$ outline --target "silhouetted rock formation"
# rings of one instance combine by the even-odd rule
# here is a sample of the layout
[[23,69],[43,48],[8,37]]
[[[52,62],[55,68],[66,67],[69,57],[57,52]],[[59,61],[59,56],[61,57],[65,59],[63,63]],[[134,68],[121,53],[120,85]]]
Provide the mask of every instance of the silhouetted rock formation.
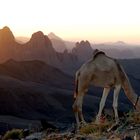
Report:
[[0,29],[0,62],[3,62],[7,60],[15,55],[17,43],[16,44],[14,36],[10,29],[6,26],[7,27],[5,27],[2,29]]
[[82,62],[90,58],[91,58],[91,56],[93,52],[93,50],[89,42],[87,41],[81,41],[80,43],[78,42],[76,43],[76,47],[72,49],[72,54],[76,55],[78,58],[78,60]]
[[34,48],[43,47],[47,47],[47,49],[51,49],[49,50],[54,51],[53,46],[52,48],[52,43],[51,42],[47,36],[42,33],[44,32],[39,31],[33,34],[32,35],[31,39],[30,40],[26,45],[28,46],[29,44],[29,47],[36,47]]
[[0,40],[1,44],[0,45],[3,46],[8,45],[10,44],[8,43],[13,44],[15,39],[12,32],[10,31],[9,27],[5,26],[4,28],[0,30]]
[[35,59],[44,61],[48,63],[49,64],[54,65],[58,63],[59,65],[59,62],[57,58],[56,53],[49,38],[40,31],[35,33],[34,33],[31,38],[27,43],[23,45],[22,58],[21,60],[35,60]]

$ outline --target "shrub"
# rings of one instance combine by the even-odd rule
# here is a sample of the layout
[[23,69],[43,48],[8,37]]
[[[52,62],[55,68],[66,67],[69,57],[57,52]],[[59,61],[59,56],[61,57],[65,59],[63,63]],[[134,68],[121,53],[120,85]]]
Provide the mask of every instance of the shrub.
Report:
[[6,132],[3,138],[3,140],[14,139],[20,139],[22,135],[22,130],[18,129],[13,129],[11,130]]

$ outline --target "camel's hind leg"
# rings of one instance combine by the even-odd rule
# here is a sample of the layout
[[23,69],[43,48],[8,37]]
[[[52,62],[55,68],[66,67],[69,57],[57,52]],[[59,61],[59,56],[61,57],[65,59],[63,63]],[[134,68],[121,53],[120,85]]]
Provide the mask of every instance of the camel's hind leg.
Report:
[[115,115],[115,120],[117,124],[119,122],[118,109],[118,98],[121,87],[121,85],[116,85],[114,91],[113,103],[113,107]]
[[[82,112],[82,106],[84,93],[82,94],[83,93],[79,94],[78,95],[73,105],[73,110],[75,114],[76,121],[77,125],[77,129],[79,129],[80,126],[80,122],[81,120],[81,123],[85,123],[85,122]],[[79,119],[80,119],[80,120],[79,120]]]
[[106,88],[104,88],[102,97],[100,102],[99,111],[97,115],[95,123],[96,122],[98,125],[100,123],[100,119],[102,112],[103,109],[105,105],[106,99],[110,90],[110,88],[108,87]]
[[86,123],[84,119],[82,109],[83,102],[84,92],[82,97],[81,95],[79,98],[80,102],[79,105],[79,117],[80,119],[82,124],[86,124]]
[[77,129],[79,129],[80,124],[84,124],[86,123],[83,116],[82,109],[83,102],[83,98],[85,94],[88,90],[88,86],[90,81],[88,78],[89,77],[80,76],[82,77],[79,77],[78,87],[77,96],[75,101],[73,105],[73,110],[75,114],[77,126]]

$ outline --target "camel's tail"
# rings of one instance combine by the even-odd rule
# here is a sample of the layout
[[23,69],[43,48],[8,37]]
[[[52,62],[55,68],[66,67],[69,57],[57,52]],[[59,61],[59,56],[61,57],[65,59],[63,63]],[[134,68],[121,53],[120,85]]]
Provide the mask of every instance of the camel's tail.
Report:
[[125,72],[122,66],[117,62],[117,65],[120,72],[120,74],[122,81],[122,87],[125,93],[125,94],[127,97],[131,102],[134,106],[135,108],[136,104],[135,97],[139,96],[137,95],[136,94],[133,89],[130,82],[128,77]]
[[80,73],[79,70],[77,73],[76,71],[75,82],[75,89],[74,94],[74,98],[75,100],[78,94],[78,85]]

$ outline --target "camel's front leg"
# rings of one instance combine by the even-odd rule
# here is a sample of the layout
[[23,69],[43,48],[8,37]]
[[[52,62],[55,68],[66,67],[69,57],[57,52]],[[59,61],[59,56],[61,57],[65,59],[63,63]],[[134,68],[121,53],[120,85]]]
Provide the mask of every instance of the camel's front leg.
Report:
[[121,85],[116,85],[114,91],[113,103],[113,107],[115,115],[115,120],[117,124],[119,122],[118,109],[118,98],[121,87]]
[[104,88],[102,97],[100,103],[99,111],[97,115],[95,123],[96,122],[98,125],[100,122],[100,118],[102,114],[102,111],[105,105],[106,99],[110,90],[109,86],[108,88]]

